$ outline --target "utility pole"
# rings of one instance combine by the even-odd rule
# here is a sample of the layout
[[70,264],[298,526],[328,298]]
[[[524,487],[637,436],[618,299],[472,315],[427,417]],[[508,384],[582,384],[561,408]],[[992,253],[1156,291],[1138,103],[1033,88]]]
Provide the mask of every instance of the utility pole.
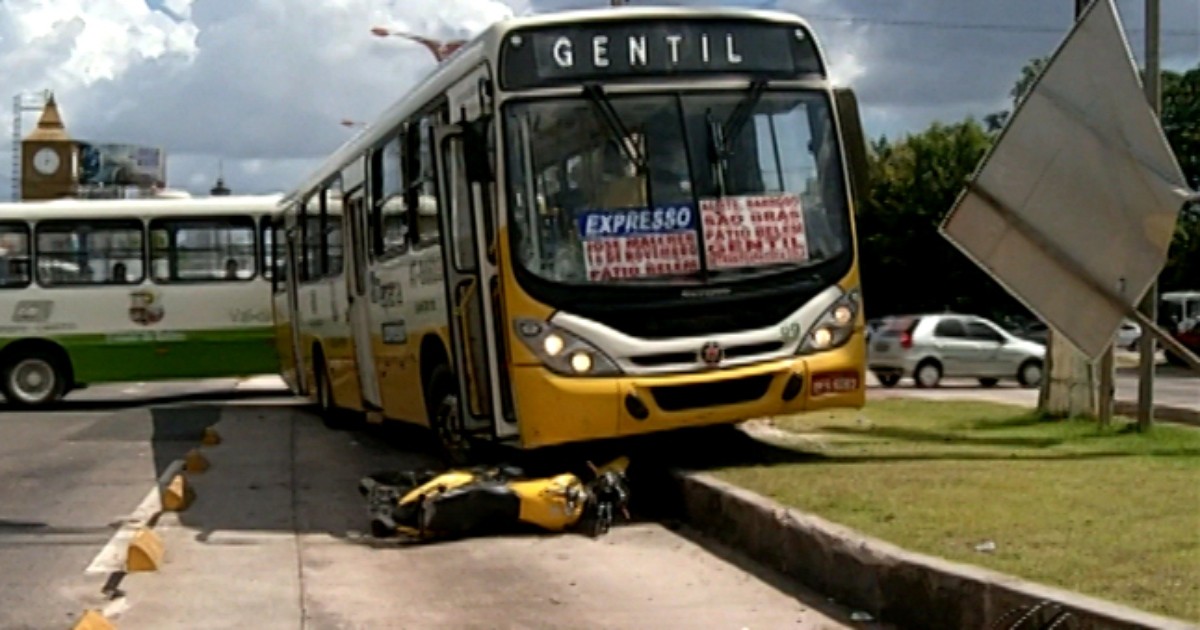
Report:
[[[47,89],[37,94],[31,94],[24,92],[17,93],[13,98],[12,153],[11,176],[11,200],[15,202],[21,200],[21,163],[23,116],[25,112],[36,111],[41,111],[49,97],[51,91]],[[31,96],[34,100],[30,100]]]
[[[1104,350],[1100,360],[1097,392],[1098,406],[1097,413],[1099,424],[1106,427],[1111,423],[1115,391],[1114,382],[1115,378],[1114,351],[1112,342]],[[1075,18],[1077,22],[1092,0],[1075,0]]]
[[[1160,115],[1161,103],[1160,66],[1160,0],[1145,0],[1145,41],[1146,67],[1144,85],[1146,95],[1152,110],[1156,117]],[[1156,338],[1148,331],[1144,331],[1139,340],[1139,368],[1138,391],[1137,426],[1139,431],[1146,431],[1151,427],[1153,415],[1153,389],[1155,370]],[[1157,321],[1157,304],[1158,284],[1156,280],[1151,285],[1138,308],[1152,321]]]
[[[1102,383],[1098,397],[1096,366],[1084,355],[1071,345],[1069,341],[1051,327],[1048,331],[1045,362],[1038,404],[1039,411],[1051,417],[1092,416],[1105,420],[1103,406],[1105,388]],[[1077,22],[1092,0],[1073,0],[1074,18]],[[1104,355],[1111,357],[1111,349]]]
[[1097,396],[1098,400],[1098,408],[1097,412],[1099,424],[1105,426],[1111,425],[1115,392],[1115,365],[1114,348],[1111,342],[1102,355],[1099,363],[1098,388]]

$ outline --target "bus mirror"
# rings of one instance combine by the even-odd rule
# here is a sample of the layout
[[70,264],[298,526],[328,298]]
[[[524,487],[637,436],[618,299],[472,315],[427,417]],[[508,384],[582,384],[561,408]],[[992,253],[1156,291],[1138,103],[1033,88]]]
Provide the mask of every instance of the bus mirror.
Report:
[[489,157],[487,134],[490,127],[490,117],[482,117],[466,123],[462,126],[464,158],[467,179],[471,182],[480,183],[486,183],[491,181],[492,176]]
[[840,122],[853,194],[855,210],[860,212],[869,194],[869,168],[865,136],[862,127],[857,98],[851,88],[834,88],[835,101]]

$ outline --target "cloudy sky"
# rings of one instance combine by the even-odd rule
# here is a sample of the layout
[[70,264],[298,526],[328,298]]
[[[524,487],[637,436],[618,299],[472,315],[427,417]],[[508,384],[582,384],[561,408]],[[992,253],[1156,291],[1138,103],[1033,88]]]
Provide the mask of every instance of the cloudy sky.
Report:
[[[427,50],[402,39],[372,37],[370,27],[383,26],[446,38],[467,37],[502,17],[605,4],[586,0],[25,0],[0,0],[0,72],[8,92],[0,96],[7,114],[18,91],[54,90],[69,133],[77,139],[162,146],[168,153],[168,186],[206,195],[222,160],[226,182],[237,193],[284,191],[356,131],[340,121],[369,121],[433,65]],[[858,90],[869,135],[894,137],[923,128],[933,121],[980,117],[1007,106],[1009,91],[1027,59],[1050,53],[1064,37],[1072,21],[1073,0],[730,0],[726,3],[780,9],[806,16],[817,30],[838,79]],[[1177,71],[1200,65],[1200,1],[1163,0],[1163,66]],[[1117,0],[1118,9],[1139,62],[1144,48],[1143,0]],[[0,180],[0,198],[10,198],[9,168]],[[5,132],[0,147],[6,156],[11,153],[11,132]],[[36,112],[23,117],[26,134],[36,122]],[[699,0],[672,0],[671,4],[700,4]]]

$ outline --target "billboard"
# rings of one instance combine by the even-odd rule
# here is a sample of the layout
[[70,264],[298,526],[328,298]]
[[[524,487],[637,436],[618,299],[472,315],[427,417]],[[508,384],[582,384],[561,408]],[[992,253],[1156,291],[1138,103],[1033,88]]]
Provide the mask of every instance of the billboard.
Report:
[[117,143],[97,143],[82,141],[78,142],[80,166],[79,173],[79,185],[84,186],[131,186],[148,187],[156,185],[164,187],[166,180],[166,154],[161,148]]
[[1091,4],[1030,91],[941,226],[942,234],[1089,358],[1095,361],[1112,341],[1123,318],[1129,317],[1165,264],[1179,212],[1192,193],[1153,110],[1146,99],[1112,0],[1100,0]]

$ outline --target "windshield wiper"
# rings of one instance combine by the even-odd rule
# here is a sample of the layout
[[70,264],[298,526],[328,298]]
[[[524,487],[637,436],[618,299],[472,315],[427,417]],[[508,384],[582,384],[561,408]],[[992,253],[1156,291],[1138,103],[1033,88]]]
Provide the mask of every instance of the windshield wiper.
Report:
[[751,113],[761,99],[767,85],[767,81],[763,79],[756,79],[751,84],[749,92],[737,105],[723,125],[721,131],[721,136],[727,145],[722,147],[722,152],[728,155],[729,151],[727,143],[738,136],[749,119]]
[[639,174],[646,174],[648,166],[645,158],[640,151],[631,146],[628,140],[631,136],[627,128],[623,123],[611,102],[598,84],[585,84],[583,91],[606,124],[610,133],[628,159],[633,163]]
[[728,186],[727,182],[728,160],[732,155],[731,144],[738,136],[750,118],[751,113],[757,105],[767,85],[767,80],[757,79],[751,82],[749,93],[741,100],[723,123],[718,123],[713,116],[711,108],[706,113],[706,119],[709,131],[709,144],[712,160],[717,169],[718,196],[725,197]]

